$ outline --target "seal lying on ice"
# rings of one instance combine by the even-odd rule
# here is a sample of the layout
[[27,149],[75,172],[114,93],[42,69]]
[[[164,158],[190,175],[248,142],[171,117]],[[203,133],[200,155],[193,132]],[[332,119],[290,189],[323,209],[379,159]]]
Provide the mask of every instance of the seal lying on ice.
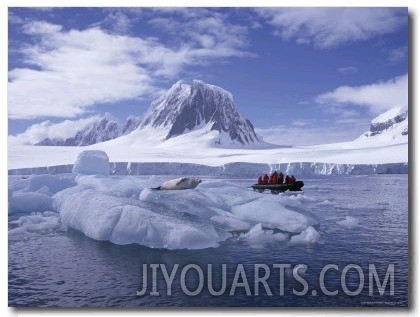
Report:
[[181,178],[170,180],[165,182],[160,186],[152,189],[159,190],[176,190],[191,189],[195,188],[198,184],[202,182],[202,180],[197,178],[189,178],[183,177],[185,178]]

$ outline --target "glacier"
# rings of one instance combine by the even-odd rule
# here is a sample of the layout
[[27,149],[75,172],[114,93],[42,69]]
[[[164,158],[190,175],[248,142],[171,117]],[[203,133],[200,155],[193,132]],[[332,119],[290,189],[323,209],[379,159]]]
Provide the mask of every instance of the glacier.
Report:
[[[109,162],[109,172],[114,175],[186,175],[217,176],[236,177],[240,176],[253,177],[276,170],[288,174],[292,174],[296,176],[337,175],[359,175],[382,174],[408,174],[409,168],[408,163],[359,164],[307,162],[277,163],[279,164],[247,163],[238,162],[225,164],[218,166],[210,166],[201,164],[189,163],[167,162]],[[11,169],[7,170],[9,175],[30,175],[71,173],[73,169],[73,164]]]

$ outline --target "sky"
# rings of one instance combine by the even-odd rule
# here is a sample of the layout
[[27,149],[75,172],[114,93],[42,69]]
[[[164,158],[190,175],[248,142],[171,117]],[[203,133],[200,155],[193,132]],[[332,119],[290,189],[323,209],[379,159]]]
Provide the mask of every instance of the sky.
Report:
[[36,143],[44,138],[71,136],[81,126],[108,112],[124,123],[129,114],[139,116],[145,112],[152,102],[179,80],[191,81],[197,79],[219,86],[232,93],[239,112],[252,122],[258,134],[268,142],[291,145],[319,144],[352,140],[368,130],[372,118],[395,106],[408,107],[408,8],[391,7],[304,8],[236,7],[227,8],[137,7],[115,8],[110,7],[56,8],[8,7],[8,134],[23,142]]

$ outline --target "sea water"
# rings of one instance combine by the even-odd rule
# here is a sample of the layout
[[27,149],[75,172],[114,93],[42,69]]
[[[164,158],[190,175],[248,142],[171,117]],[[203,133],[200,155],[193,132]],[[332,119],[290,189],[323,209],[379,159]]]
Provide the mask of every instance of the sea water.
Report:
[[[409,216],[407,175],[371,175],[367,176],[344,176],[304,179],[303,195],[310,203],[311,211],[319,220],[318,232],[320,237],[316,242],[304,244],[279,241],[266,244],[250,244],[239,235],[228,239],[216,247],[194,250],[174,250],[150,248],[136,244],[119,245],[106,241],[96,241],[75,230],[64,227],[54,213],[43,215],[36,214],[19,221],[29,221],[24,236],[9,235],[9,306],[22,307],[114,307],[193,306],[217,307],[234,306],[293,306],[297,307],[324,306],[408,306],[408,222]],[[16,230],[20,215],[11,214],[9,218],[9,230]],[[231,179],[228,181],[248,187],[254,180],[246,179]],[[168,277],[173,272],[173,279],[168,284]],[[287,192],[280,195],[297,195]],[[222,290],[216,296],[214,291]]]

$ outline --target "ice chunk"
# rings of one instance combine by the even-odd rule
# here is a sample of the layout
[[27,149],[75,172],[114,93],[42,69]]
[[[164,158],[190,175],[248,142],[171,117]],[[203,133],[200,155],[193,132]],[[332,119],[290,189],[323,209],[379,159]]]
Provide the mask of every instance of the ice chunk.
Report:
[[334,204],[333,202],[327,199],[328,200],[324,200],[316,204],[319,206],[333,206]]
[[118,244],[137,243],[151,247],[161,248],[176,249],[188,248],[189,249],[199,249],[217,246],[219,241],[224,239],[217,234],[213,227],[204,224],[192,223],[163,215],[157,214],[145,208],[134,206],[126,205],[117,224],[114,227],[110,240]]
[[[78,185],[59,192],[53,196],[55,210],[60,211],[62,224],[80,231],[92,238],[99,240],[106,240],[119,244],[137,243],[149,247],[175,249],[187,248],[192,249],[214,247],[231,237],[233,231],[247,232],[246,240],[253,246],[261,246],[268,243],[282,243],[289,240],[291,233],[297,234],[318,223],[308,210],[305,204],[312,204],[309,200],[288,196],[262,195],[246,188],[221,181],[205,181],[194,189],[174,191],[164,190],[155,190],[145,187],[150,184],[149,180],[140,181],[137,177],[78,175],[76,179]],[[286,232],[278,234],[278,230]]]
[[263,227],[275,228],[292,233],[301,232],[309,226],[317,225],[318,222],[313,218],[307,217],[304,213],[308,213],[302,206],[299,213],[299,208],[293,208],[293,210],[284,203],[291,202],[293,201],[287,200],[282,204],[278,201],[266,199],[260,199],[251,202],[235,206],[232,207],[232,212],[243,219],[257,223],[262,223]]
[[29,181],[27,176],[17,176],[19,177],[13,176],[9,176],[8,183],[8,189],[11,193],[12,192],[25,189],[28,185],[28,181]]
[[9,200],[9,214],[20,212],[28,212],[26,213],[35,212],[41,212],[53,209],[52,208],[52,198],[48,195],[42,193],[21,191],[17,191],[12,193],[11,197]]
[[359,224],[359,220],[356,218],[349,216],[344,217],[347,219],[339,221],[338,220],[337,224],[344,227],[348,229],[352,229],[358,226]]
[[55,204],[61,215],[62,223],[81,232],[90,237],[97,240],[107,240],[119,244],[138,243],[149,247],[166,248],[170,249],[187,248],[194,249],[218,246],[218,242],[226,239],[226,235],[218,235],[213,226],[208,224],[169,216],[153,212],[148,205],[137,200],[107,195],[83,186],[78,186],[61,192],[54,196]]
[[40,213],[34,213],[30,215],[21,217],[17,220],[9,222],[13,228],[10,230],[8,232],[9,239],[15,240],[34,233],[42,234],[43,233],[47,233],[56,230],[60,227],[59,214],[51,211]]
[[84,233],[91,238],[98,240],[109,240],[114,226],[120,217],[123,205],[118,200],[113,197],[99,193],[92,189],[81,186],[77,186],[70,189],[68,192],[66,189],[53,198],[60,201],[54,203],[60,213],[63,224],[71,227]]
[[196,189],[206,195],[210,201],[225,202],[232,206],[252,201],[260,198],[261,194],[232,183],[224,181],[204,181],[198,185]]
[[25,190],[27,191],[49,193],[53,194],[66,188],[76,185],[74,179],[74,175],[57,175],[45,174],[43,175],[31,175],[28,180],[28,184]]
[[310,227],[309,227],[298,235],[292,236],[290,243],[290,244],[295,245],[299,245],[303,244],[304,245],[309,244],[313,244],[318,242],[321,236],[311,225]]
[[80,153],[73,167],[72,172],[75,174],[81,174],[94,175],[98,174],[103,175],[110,175],[110,170],[109,159],[107,155],[104,151],[96,150],[88,150]]
[[261,248],[268,244],[273,243],[283,242],[288,240],[288,235],[286,234],[278,233],[274,234],[272,230],[263,230],[261,222],[253,227],[245,234],[240,237],[246,240],[251,247],[257,248]]
[[216,207],[211,208],[218,214],[214,216],[210,218],[210,219],[216,223],[217,223],[218,227],[231,231],[240,230],[248,230],[253,226],[249,223],[243,220],[239,217],[233,214],[232,213]]
[[133,197],[137,198],[140,192],[143,188],[147,186],[148,182],[137,177],[133,176],[127,176],[123,177],[119,176],[88,175],[77,175],[76,180],[77,184],[85,186],[110,195],[122,197]]

